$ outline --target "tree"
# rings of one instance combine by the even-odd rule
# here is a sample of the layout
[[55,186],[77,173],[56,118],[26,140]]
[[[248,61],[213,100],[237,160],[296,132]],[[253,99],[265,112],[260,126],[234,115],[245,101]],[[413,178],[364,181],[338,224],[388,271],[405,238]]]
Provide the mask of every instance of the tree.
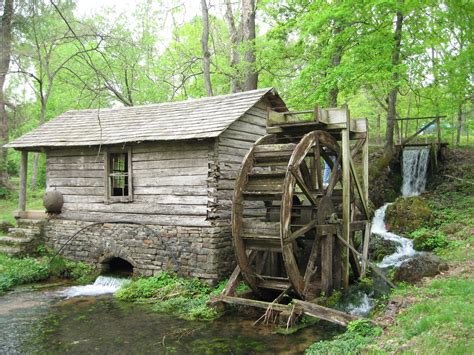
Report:
[[[258,73],[255,68],[256,56],[255,51],[256,29],[255,21],[256,15],[256,5],[255,0],[241,0],[241,14],[240,21],[236,21],[232,7],[231,0],[225,0],[226,9],[225,14],[225,18],[228,29],[230,40],[230,48],[229,63],[234,72],[231,81],[231,93],[256,89],[258,84]],[[243,62],[241,59],[243,56]]]
[[[3,12],[1,20],[0,37],[0,41],[2,44],[0,54],[0,146],[8,142],[9,138],[9,132],[7,111],[6,110],[7,102],[4,90],[6,77],[9,70],[11,53],[12,35],[12,20],[14,11],[13,0],[5,0],[3,8]],[[8,158],[7,149],[0,149],[0,187],[6,187],[10,189],[8,170]]]
[[399,6],[396,10],[394,34],[394,39],[391,58],[391,64],[393,67],[392,79],[393,85],[387,97],[387,111],[386,134],[386,139],[384,147],[385,156],[390,157],[393,155],[394,147],[394,128],[396,123],[397,111],[397,98],[399,87],[398,80],[399,82],[399,76],[398,67],[401,62],[400,56],[401,52],[402,30],[404,17],[402,12],[401,5],[403,4],[403,0],[397,0]]
[[208,96],[213,96],[210,67],[210,58],[211,54],[210,54],[208,45],[209,39],[209,17],[208,8],[206,0],[201,0],[202,15],[203,29],[202,34],[201,43],[203,62],[203,72],[205,87]]

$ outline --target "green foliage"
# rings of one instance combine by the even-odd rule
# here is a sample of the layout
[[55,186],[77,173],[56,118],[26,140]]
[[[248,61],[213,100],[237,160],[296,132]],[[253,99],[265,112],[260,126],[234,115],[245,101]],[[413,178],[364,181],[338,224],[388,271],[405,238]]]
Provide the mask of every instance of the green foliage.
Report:
[[57,257],[51,260],[48,256],[37,259],[33,258],[17,258],[8,256],[4,254],[0,254],[0,294],[12,288],[17,285],[36,282],[52,278],[66,278],[78,281],[89,281],[88,276],[93,275],[94,267],[89,265],[66,260],[62,258]]
[[413,239],[413,245],[415,250],[422,251],[430,251],[438,249],[444,248],[449,245],[447,238],[445,234],[439,230],[435,230],[427,228],[422,228],[415,231],[410,234],[410,238]]
[[309,355],[318,354],[358,354],[373,341],[373,338],[382,334],[382,329],[378,327],[374,327],[369,321],[361,319],[351,322],[347,327],[347,332],[337,336],[331,340],[321,341],[315,343],[305,350],[305,354]]
[[207,305],[209,298],[222,290],[224,286],[223,282],[213,291],[208,285],[197,279],[185,279],[166,272],[161,272],[159,275],[147,278],[140,278],[131,282],[125,286],[116,293],[116,297],[125,301],[130,301],[143,302],[147,300],[153,302],[153,310],[160,312],[165,312],[177,314],[186,319],[191,319],[210,320],[215,319],[219,315],[217,311]]
[[0,293],[2,293],[17,285],[21,284],[30,283],[46,279],[50,276],[47,264],[45,260],[38,260],[30,258],[18,259],[0,253]]

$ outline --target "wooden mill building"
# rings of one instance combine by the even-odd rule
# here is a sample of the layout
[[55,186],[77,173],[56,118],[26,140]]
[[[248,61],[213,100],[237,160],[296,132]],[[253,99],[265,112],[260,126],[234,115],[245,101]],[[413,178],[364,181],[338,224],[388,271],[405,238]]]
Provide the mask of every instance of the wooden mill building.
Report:
[[[261,89],[241,93],[177,102],[130,107],[69,111],[6,145],[22,152],[19,217],[24,232],[38,227],[48,246],[56,250],[63,248],[62,253],[75,259],[107,266],[112,261],[119,258],[131,264],[136,273],[150,275],[164,268],[173,268],[184,275],[216,280],[229,272],[234,264],[230,225],[231,202],[236,174],[244,156],[255,141],[266,133],[266,120],[269,109],[284,109],[284,103],[273,89]],[[25,208],[27,160],[29,152],[40,152],[46,155],[47,173],[47,190],[58,190],[63,196],[64,204],[60,213],[48,216],[29,213]],[[82,229],[67,246],[65,241]]]

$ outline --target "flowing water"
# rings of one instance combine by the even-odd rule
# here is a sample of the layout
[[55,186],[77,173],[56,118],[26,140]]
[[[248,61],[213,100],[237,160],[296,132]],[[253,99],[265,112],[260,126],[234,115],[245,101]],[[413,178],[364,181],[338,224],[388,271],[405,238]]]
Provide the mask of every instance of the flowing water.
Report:
[[402,166],[403,182],[401,191],[403,196],[414,196],[424,192],[425,188],[430,148],[426,147],[418,148],[406,148],[403,150],[402,161]]
[[[229,314],[214,322],[200,322],[183,320],[168,314],[162,314],[151,311],[149,306],[122,302],[115,299],[111,293],[104,294],[105,290],[110,291],[123,281],[100,278],[96,285],[81,287],[65,287],[49,289],[35,289],[31,287],[21,287],[0,297],[0,354],[89,354],[93,353],[108,354],[240,354],[267,353],[300,354],[315,341],[330,338],[342,330],[323,322],[301,330],[297,333],[290,336],[275,334],[273,328],[261,325],[253,326],[256,316],[246,317],[237,313]],[[91,290],[95,290],[95,296],[84,296],[92,294]],[[83,296],[72,296],[79,293]]]
[[99,276],[92,285],[77,286],[73,286],[65,289],[58,292],[59,295],[67,298],[79,296],[93,296],[107,294],[113,294],[123,286],[131,281],[124,278],[120,278],[108,276]]
[[[429,148],[423,147],[421,148],[405,148],[403,151],[402,162],[403,160],[402,171],[403,180],[401,192],[404,197],[415,196],[425,191],[429,154]],[[387,203],[375,211],[374,217],[372,222],[371,233],[378,234],[384,239],[393,241],[397,243],[397,248],[395,253],[386,256],[377,266],[383,270],[389,270],[402,264],[405,260],[409,259],[419,253],[413,249],[413,241],[388,231],[385,224],[385,216],[386,210],[390,203]],[[368,315],[372,308],[374,301],[370,294],[360,292],[356,294],[355,300],[344,309],[352,314],[362,316]]]

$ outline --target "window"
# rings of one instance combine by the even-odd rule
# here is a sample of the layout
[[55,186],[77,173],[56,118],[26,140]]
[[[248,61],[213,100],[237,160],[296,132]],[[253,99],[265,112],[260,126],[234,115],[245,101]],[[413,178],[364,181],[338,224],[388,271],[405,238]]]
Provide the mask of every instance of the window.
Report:
[[131,157],[131,151],[112,151],[107,152],[106,182],[107,202],[127,202],[132,200]]

